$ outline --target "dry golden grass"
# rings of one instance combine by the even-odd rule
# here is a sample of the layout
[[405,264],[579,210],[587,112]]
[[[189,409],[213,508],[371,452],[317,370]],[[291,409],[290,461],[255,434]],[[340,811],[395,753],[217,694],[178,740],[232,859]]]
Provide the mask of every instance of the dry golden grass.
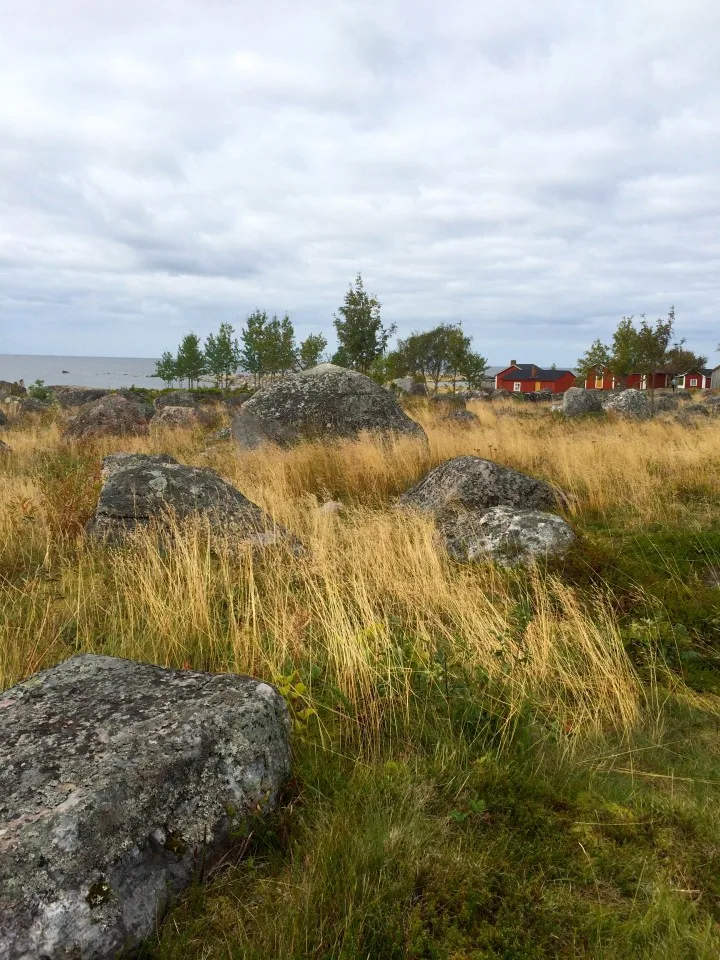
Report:
[[[605,725],[629,730],[642,712],[644,692],[624,651],[610,599],[599,593],[581,595],[557,577],[537,572],[529,576],[498,571],[488,566],[460,567],[443,558],[436,549],[431,521],[392,510],[389,501],[434,465],[458,454],[473,453],[548,479],[573,495],[572,513],[620,513],[629,525],[682,518],[691,498],[715,507],[720,499],[720,424],[711,421],[696,429],[658,422],[637,425],[610,421],[567,423],[540,409],[475,404],[480,423],[469,429],[450,429],[421,408],[415,413],[428,432],[429,448],[405,440],[386,447],[369,440],[339,445],[306,444],[288,451],[266,450],[237,454],[230,443],[207,447],[200,432],[184,431],[121,442],[106,440],[88,449],[65,447],[56,424],[11,429],[7,438],[14,451],[0,466],[0,689],[76,651],[104,652],[164,664],[216,671],[233,670],[274,678],[300,665],[317,667],[322,684],[336,688],[347,707],[346,723],[362,731],[366,742],[406,729],[419,673],[438,686],[459,680],[473,685],[507,727],[528,710],[555,730],[593,733]],[[203,528],[186,529],[167,553],[148,536],[122,552],[86,544],[80,532],[98,494],[100,457],[117,449],[174,453],[182,462],[213,467],[304,539],[309,551],[299,560],[278,549],[259,559],[226,551],[210,556]],[[341,516],[319,514],[317,504],[327,497],[341,497],[347,508]]]

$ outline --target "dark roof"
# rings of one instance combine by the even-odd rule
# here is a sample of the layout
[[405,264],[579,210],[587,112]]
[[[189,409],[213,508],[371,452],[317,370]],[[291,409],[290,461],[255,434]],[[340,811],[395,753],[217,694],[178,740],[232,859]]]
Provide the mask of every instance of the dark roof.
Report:
[[505,379],[524,380],[537,380],[547,382],[553,382],[561,378],[568,373],[575,376],[573,371],[565,369],[555,369],[547,370],[535,366],[534,373],[532,364],[516,364],[514,368],[510,367],[504,368],[503,372],[510,371]]

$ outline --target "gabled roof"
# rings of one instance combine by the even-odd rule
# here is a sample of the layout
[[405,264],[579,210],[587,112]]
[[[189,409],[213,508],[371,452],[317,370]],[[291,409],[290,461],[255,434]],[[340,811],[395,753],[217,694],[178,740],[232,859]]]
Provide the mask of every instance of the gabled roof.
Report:
[[529,364],[517,364],[513,366],[500,369],[499,373],[508,373],[507,379],[512,379],[520,381],[525,380],[535,380],[547,382],[553,382],[568,374],[575,375],[572,370],[564,369],[545,369]]
[[484,375],[484,379],[494,378],[500,373],[504,371],[508,367],[498,366],[488,366],[485,371]]

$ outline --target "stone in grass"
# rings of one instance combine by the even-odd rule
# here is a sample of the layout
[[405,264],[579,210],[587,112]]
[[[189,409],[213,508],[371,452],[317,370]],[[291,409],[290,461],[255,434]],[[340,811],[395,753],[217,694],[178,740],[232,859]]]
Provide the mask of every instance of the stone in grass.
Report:
[[156,430],[163,428],[171,429],[178,428],[190,428],[198,426],[206,426],[213,421],[210,415],[196,407],[186,406],[172,406],[166,405],[161,407],[151,421],[151,429]]
[[470,411],[462,409],[453,411],[442,417],[442,422],[455,426],[468,428],[480,422],[479,417]]
[[118,394],[110,394],[83,407],[80,412],[68,422],[65,432],[67,438],[83,441],[105,436],[142,435],[148,433],[148,420],[143,406]]
[[140,528],[148,527],[152,523],[167,527],[174,521],[182,522],[191,518],[205,518],[212,532],[231,543],[247,543],[260,548],[286,542],[297,555],[304,549],[298,540],[213,470],[179,464],[170,455],[114,454],[102,461],[104,482],[94,517],[87,525],[87,534],[114,543],[120,543]]
[[605,410],[610,412],[623,419],[646,420],[652,417],[651,405],[645,393],[635,389],[627,389],[609,398],[603,405]]
[[583,416],[602,413],[603,409],[601,400],[596,391],[575,387],[571,387],[565,392],[562,402],[562,409],[563,413],[566,418],[577,418]]
[[285,447],[304,440],[322,440],[357,439],[365,432],[383,436],[407,436],[427,441],[424,430],[404,412],[394,394],[363,374],[331,364],[321,364],[313,368],[290,375],[256,392],[239,410],[232,423],[232,434],[239,448],[252,449],[268,442]]
[[503,566],[529,565],[539,559],[560,556],[568,551],[576,541],[575,535],[568,523],[559,516],[538,510],[520,510],[505,506],[498,506],[482,513],[475,512],[459,513],[442,521],[439,526],[445,549],[452,558],[460,562],[491,560]]
[[562,495],[545,482],[479,457],[467,455],[454,458],[439,465],[400,497],[399,503],[403,506],[438,514],[460,510],[483,510],[500,505],[524,509],[553,509],[563,500]]
[[0,695],[0,956],[5,960],[111,960],[123,949],[133,950],[152,933],[170,900],[189,884],[201,865],[211,866],[232,846],[232,835],[248,818],[274,810],[290,770],[289,720],[286,705],[275,688],[249,677],[177,671],[105,656],[80,655],[39,674]]

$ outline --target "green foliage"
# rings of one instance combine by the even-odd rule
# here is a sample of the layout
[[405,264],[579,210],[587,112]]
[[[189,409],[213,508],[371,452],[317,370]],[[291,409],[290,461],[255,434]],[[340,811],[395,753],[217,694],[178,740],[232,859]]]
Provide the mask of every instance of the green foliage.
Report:
[[287,313],[281,320],[276,316],[269,318],[267,312],[256,310],[247,319],[241,334],[242,347],[240,353],[240,362],[243,369],[254,376],[256,385],[260,384],[265,377],[286,373],[294,368],[296,360],[296,349],[293,325]]
[[431,386],[436,391],[441,380],[449,380],[455,390],[458,379],[465,379],[471,387],[479,386],[487,366],[486,359],[472,351],[471,338],[464,334],[460,324],[445,323],[425,332],[411,334],[407,339],[399,341],[397,348],[388,355],[388,367],[389,379],[401,376],[411,375]]
[[176,375],[178,379],[187,381],[189,387],[197,384],[205,372],[205,358],[201,348],[199,336],[191,332],[183,338],[178,349],[175,365]]
[[343,303],[333,320],[339,345],[332,362],[368,374],[376,359],[385,353],[389,339],[395,331],[395,326],[384,327],[381,320],[379,301],[365,291],[362,276],[358,273],[354,285],[350,286]]
[[205,372],[213,378],[217,387],[227,389],[233,376],[237,371],[241,361],[241,350],[237,339],[234,335],[234,329],[230,323],[221,323],[217,335],[209,334],[205,343]]
[[170,351],[165,351],[157,362],[155,367],[154,376],[162,380],[169,388],[173,383],[178,378],[177,363],[175,358]]
[[322,362],[324,352],[327,346],[327,339],[321,334],[310,334],[305,340],[300,343],[298,354],[298,363],[301,369],[308,369],[316,366]]
[[611,355],[608,347],[603,344],[600,339],[596,339],[591,346],[582,357],[577,360],[576,367],[579,379],[583,380],[593,377],[597,373],[602,373],[605,369],[610,367],[611,361]]
[[43,402],[51,402],[53,399],[53,394],[51,389],[45,386],[45,382],[38,379],[27,388],[28,397]]

